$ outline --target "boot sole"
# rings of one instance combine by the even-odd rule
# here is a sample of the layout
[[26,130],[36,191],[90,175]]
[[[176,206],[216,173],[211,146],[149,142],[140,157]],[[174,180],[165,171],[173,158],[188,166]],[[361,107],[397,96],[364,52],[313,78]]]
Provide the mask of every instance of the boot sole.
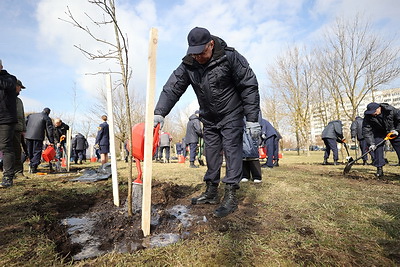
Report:
[[198,200],[194,198],[193,197],[191,201],[192,205],[205,204],[217,204],[220,202],[217,200],[210,200],[198,201]]

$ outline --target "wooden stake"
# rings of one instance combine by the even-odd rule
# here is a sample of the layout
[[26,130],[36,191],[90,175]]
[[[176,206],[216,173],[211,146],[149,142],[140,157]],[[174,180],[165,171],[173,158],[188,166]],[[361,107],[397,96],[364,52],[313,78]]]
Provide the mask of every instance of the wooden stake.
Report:
[[112,106],[113,108],[112,91],[111,75],[107,74],[106,78],[107,92],[107,105],[108,115],[107,117],[109,126],[110,146],[111,161],[112,179],[114,205],[118,206],[120,205],[119,200],[118,180],[117,171],[117,163],[116,158],[115,141],[114,128],[113,111]]
[[143,186],[142,216],[142,229],[144,236],[150,235],[151,204],[151,196],[152,174],[152,152],[153,148],[154,110],[154,97],[155,91],[156,69],[156,52],[158,40],[158,29],[152,28],[150,32],[148,64],[147,90],[146,95],[145,134],[144,140],[145,144],[144,149],[144,155]]
[[66,161],[66,167],[68,173],[70,171],[70,167],[71,151],[72,132],[72,128],[70,128],[66,133],[66,149],[65,153]]

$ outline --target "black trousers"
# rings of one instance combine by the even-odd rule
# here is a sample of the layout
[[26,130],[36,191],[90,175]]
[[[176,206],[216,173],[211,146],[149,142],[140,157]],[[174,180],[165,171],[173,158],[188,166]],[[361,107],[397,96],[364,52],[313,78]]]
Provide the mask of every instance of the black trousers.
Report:
[[38,140],[26,139],[28,154],[30,161],[30,166],[33,167],[37,167],[40,163],[41,158],[42,154],[43,144],[43,140]]
[[243,160],[243,173],[242,177],[245,178],[247,178],[249,180],[256,180],[254,179],[260,180],[262,179],[262,175],[260,162],[258,158],[257,160]]
[[[381,167],[385,165],[386,163],[384,157],[384,144],[382,144],[378,146],[373,153],[374,155],[373,166],[377,167]],[[374,140],[375,144],[377,144],[383,140],[385,138],[381,137],[375,137]]]
[[0,127],[0,149],[3,153],[3,177],[12,178],[14,177],[14,173],[15,155],[13,144],[15,128],[15,124],[1,124]]
[[265,144],[267,151],[267,159],[266,166],[271,167],[275,166],[274,165],[273,163],[275,151],[274,152],[275,142],[276,136],[274,135],[265,140]]
[[220,172],[223,160],[223,155],[225,156],[226,162],[226,175],[222,181],[223,183],[234,184],[239,188],[239,184],[242,177],[243,144],[243,120],[230,122],[220,128],[207,126],[204,126],[204,132],[203,136],[205,143],[205,153],[207,161],[207,171],[204,177],[204,181],[210,181],[213,183],[220,183]]
[[159,148],[159,160],[161,160],[163,156],[163,152],[165,149],[166,153],[166,160],[169,160],[170,158],[170,147],[168,146],[163,146]]
[[326,147],[326,149],[324,155],[324,159],[328,159],[330,155],[330,151],[334,152],[333,153],[333,160],[336,161],[338,160],[338,151],[337,144],[336,140],[329,138],[323,138],[324,143]]
[[194,162],[196,158],[196,154],[197,146],[198,143],[192,143],[188,144],[190,145],[190,162]]
[[21,159],[21,151],[22,153],[21,144],[21,135],[22,135],[20,131],[15,131],[13,141],[13,146],[15,154],[14,165],[14,173],[23,173],[23,163]]
[[398,158],[398,163],[400,163],[400,139],[398,136],[397,138],[390,140],[390,142],[392,145],[392,146],[396,153]]

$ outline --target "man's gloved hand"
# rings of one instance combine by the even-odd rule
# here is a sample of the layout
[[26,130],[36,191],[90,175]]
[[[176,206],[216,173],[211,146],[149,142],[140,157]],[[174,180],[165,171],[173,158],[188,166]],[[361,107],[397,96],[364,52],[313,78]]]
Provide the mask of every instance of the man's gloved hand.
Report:
[[265,140],[266,138],[267,140],[267,137],[265,133],[264,132],[261,136],[261,138]]
[[377,147],[375,144],[371,144],[373,145],[370,145],[369,149],[372,151],[375,151]]
[[396,136],[396,138],[399,134],[397,130],[391,130],[390,132],[391,134]]
[[254,140],[257,140],[260,136],[261,131],[261,127],[259,123],[257,122],[246,122],[246,127],[247,133],[249,133]]
[[356,141],[355,137],[352,137],[351,141],[352,139],[352,142],[354,142]]
[[160,128],[162,128],[164,123],[164,117],[160,115],[154,115],[154,127],[158,126],[156,125],[160,123]]

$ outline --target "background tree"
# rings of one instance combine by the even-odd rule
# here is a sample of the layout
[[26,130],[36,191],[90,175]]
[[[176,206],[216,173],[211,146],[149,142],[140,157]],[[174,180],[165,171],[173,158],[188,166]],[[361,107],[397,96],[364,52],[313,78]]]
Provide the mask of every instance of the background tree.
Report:
[[[98,21],[85,13],[91,23],[90,26],[84,25],[77,21],[68,7],[66,14],[68,18],[67,20],[61,19],[67,22],[88,34],[93,39],[103,46],[100,48],[96,48],[92,51],[79,45],[74,46],[81,51],[85,57],[91,60],[114,60],[118,63],[119,71],[106,70],[105,73],[112,73],[117,74],[121,77],[114,84],[115,88],[122,87],[125,98],[125,104],[126,110],[123,116],[117,105],[114,105],[114,111],[118,114],[120,114],[119,119],[126,119],[125,121],[128,129],[132,129],[131,110],[130,105],[131,103],[129,93],[129,82],[132,72],[129,63],[127,38],[120,27],[118,23],[114,0],[87,0],[104,15]],[[94,32],[91,27],[100,27],[104,30],[114,31],[115,40],[108,40]],[[128,186],[128,214],[132,217],[132,191],[131,186]],[[131,185],[132,181],[132,160],[130,156],[129,166],[128,185]],[[128,132],[130,142],[132,139],[131,131]]]

